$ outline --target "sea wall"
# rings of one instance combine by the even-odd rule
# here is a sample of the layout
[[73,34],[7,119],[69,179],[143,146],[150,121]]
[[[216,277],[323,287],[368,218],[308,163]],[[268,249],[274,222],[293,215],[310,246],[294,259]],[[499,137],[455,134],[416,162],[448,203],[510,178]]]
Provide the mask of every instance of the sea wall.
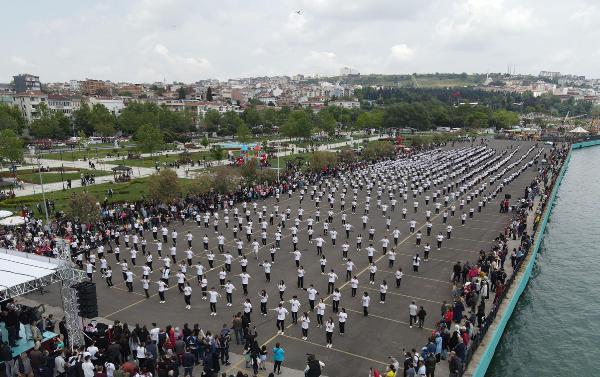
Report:
[[497,346],[516,305],[530,278],[545,231],[546,226],[552,212],[557,193],[568,167],[573,150],[600,145],[600,139],[572,143],[570,150],[558,175],[551,193],[535,236],[533,246],[525,261],[526,264],[525,268],[520,270],[501,305],[502,309],[494,322],[494,329],[486,334],[481,344],[466,371],[464,376],[475,377],[484,377],[488,367],[493,357]]

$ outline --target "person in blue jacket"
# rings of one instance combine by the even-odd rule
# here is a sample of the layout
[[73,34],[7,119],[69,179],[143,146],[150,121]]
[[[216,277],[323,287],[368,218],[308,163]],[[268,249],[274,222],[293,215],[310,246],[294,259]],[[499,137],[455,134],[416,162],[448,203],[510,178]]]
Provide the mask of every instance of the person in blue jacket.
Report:
[[273,354],[274,367],[273,372],[274,373],[281,374],[281,366],[284,360],[285,352],[283,348],[281,348],[281,346],[279,342],[278,342],[272,350]]

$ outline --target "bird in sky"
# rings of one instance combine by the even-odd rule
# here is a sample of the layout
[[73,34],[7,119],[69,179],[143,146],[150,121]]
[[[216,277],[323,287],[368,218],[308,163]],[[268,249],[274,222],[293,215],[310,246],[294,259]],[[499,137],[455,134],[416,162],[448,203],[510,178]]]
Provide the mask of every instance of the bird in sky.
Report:
[[294,13],[297,13],[299,15],[301,15],[302,11],[303,10],[299,10]]

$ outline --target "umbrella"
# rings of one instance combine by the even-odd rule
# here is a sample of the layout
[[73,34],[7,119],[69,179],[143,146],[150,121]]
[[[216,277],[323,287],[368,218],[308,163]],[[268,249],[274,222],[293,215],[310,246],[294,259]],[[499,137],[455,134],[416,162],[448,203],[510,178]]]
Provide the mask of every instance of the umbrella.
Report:
[[25,223],[25,218],[20,216],[11,216],[0,220],[0,225],[9,226],[16,226],[21,225]]
[[574,129],[568,132],[571,133],[577,133],[582,134],[586,133],[587,135],[588,131],[579,126]]
[[0,210],[0,219],[2,219],[13,215],[13,212],[5,210]]

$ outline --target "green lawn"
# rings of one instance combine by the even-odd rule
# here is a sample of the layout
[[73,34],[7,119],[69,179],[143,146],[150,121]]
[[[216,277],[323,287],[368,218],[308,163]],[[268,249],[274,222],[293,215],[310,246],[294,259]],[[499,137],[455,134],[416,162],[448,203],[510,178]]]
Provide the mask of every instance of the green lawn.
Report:
[[[107,194],[109,188],[113,188],[113,197],[109,199],[109,203],[114,203],[133,202],[141,199],[147,197],[148,191],[148,184],[147,186],[148,177],[132,179],[129,183],[105,183],[83,187],[79,187],[64,191],[55,191],[46,193],[46,199],[54,201],[56,210],[64,210],[68,203],[68,198],[74,193],[85,191],[92,194],[97,198],[99,202],[103,201]],[[18,211],[24,206],[31,208],[35,207],[36,203],[42,203],[42,195],[40,194],[26,196],[13,198],[0,201],[0,209],[5,209],[14,211]],[[180,187],[185,191],[187,187],[191,184],[191,180],[187,179],[179,179]]]
[[322,140],[299,141],[294,142],[290,142],[290,144],[294,144],[298,147],[302,148],[310,146],[314,146],[327,144],[331,144],[345,141],[349,141],[349,138],[345,136],[340,136],[342,137],[337,137],[329,138]]
[[[83,170],[79,171],[67,171],[61,176],[60,172],[54,172],[42,173],[42,179],[45,184],[51,183],[60,182],[64,179],[65,181],[69,179],[73,180],[77,180],[81,178],[81,173],[94,173],[96,177],[104,176],[112,174],[112,173],[105,171],[95,170],[97,171],[87,170]],[[25,182],[29,183],[40,184],[40,177],[39,173],[35,173],[29,172],[18,171],[16,176]]]
[[[106,195],[108,188],[112,188],[114,193],[112,198],[108,201],[113,202],[118,202],[135,201],[147,195],[147,178],[135,179],[127,183],[113,184],[115,183],[107,183],[82,187],[74,188],[70,190],[62,191],[57,191],[46,193],[46,199],[55,201],[55,206],[57,210],[63,210],[67,204],[67,200],[72,193],[86,191],[94,195],[99,201],[103,201]],[[38,194],[27,196],[0,201],[0,209],[18,210],[24,206],[33,208],[37,202],[42,202],[42,194]]]
[[[141,159],[125,159],[106,161],[106,163],[117,164],[121,164],[133,167],[144,167],[151,168],[155,167],[155,162],[159,160],[160,166],[164,166],[165,163],[169,164],[178,161],[180,158],[180,152],[175,152],[164,155],[156,156],[151,158],[149,157],[145,157]],[[196,163],[198,160],[203,161],[213,161],[214,159],[211,153],[207,151],[203,151],[201,152],[194,152],[190,154],[190,158]],[[223,150],[223,159],[227,158],[227,151]],[[238,154],[236,150],[234,150],[234,155]]]
[[41,153],[41,158],[46,159],[59,160],[70,161],[74,161],[93,158],[104,158],[108,155],[116,156],[117,153],[126,155],[128,150],[125,146],[120,148],[106,149],[97,149],[91,148],[88,150],[83,149],[81,150],[75,149],[75,150],[63,152],[61,157],[61,153],[54,152],[46,153]]

